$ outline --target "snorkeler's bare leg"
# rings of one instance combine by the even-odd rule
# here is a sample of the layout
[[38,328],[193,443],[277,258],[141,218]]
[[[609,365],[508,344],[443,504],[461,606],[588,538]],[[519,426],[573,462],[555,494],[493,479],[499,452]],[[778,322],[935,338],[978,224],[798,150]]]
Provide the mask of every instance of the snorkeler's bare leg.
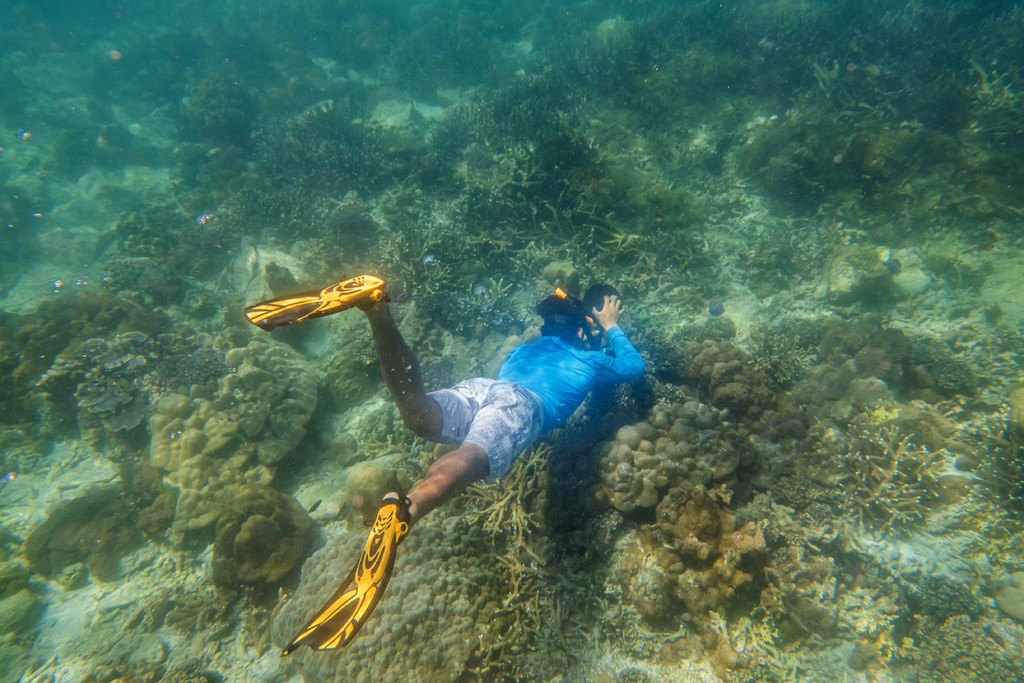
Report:
[[385,383],[396,403],[405,424],[411,431],[422,436],[432,436],[438,434],[444,425],[440,405],[426,394],[417,358],[403,338],[386,304],[380,303],[364,310],[370,323]]
[[460,493],[470,484],[486,477],[489,471],[489,463],[485,450],[476,444],[465,442],[455,450],[440,457],[430,466],[423,480],[418,483],[407,495],[411,502],[410,515],[415,520],[448,501]]

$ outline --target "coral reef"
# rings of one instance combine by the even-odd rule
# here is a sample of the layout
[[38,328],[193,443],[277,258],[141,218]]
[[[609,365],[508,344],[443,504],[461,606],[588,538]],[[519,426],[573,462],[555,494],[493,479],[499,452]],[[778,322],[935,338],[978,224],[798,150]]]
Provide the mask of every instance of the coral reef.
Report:
[[312,523],[307,513],[297,501],[267,485],[229,487],[221,494],[230,502],[215,522],[215,541],[213,547],[212,578],[217,587],[232,588],[240,584],[256,586],[260,588],[276,588],[296,569],[301,565],[309,549]]
[[714,482],[732,478],[746,457],[747,461],[754,455],[744,442],[744,437],[729,420],[729,414],[696,401],[688,401],[681,404],[656,405],[648,414],[646,420],[619,428],[614,440],[601,443],[592,452],[601,480],[596,492],[598,500],[608,503],[623,512],[655,507],[666,491],[685,482],[710,486]]
[[156,399],[170,391],[182,391],[193,385],[206,383],[223,375],[227,369],[221,353],[212,347],[212,340],[205,334],[186,338],[173,334],[161,334],[154,338],[140,332],[126,332],[102,338],[87,339],[76,346],[73,354],[59,357],[37,383],[36,388],[44,403],[57,413],[75,420],[84,437],[92,442],[117,437],[118,433],[134,431],[151,413]]
[[855,436],[842,460],[849,482],[848,504],[855,509],[860,524],[884,532],[915,525],[925,518],[930,508],[942,500],[941,491],[943,485],[939,476],[941,460],[937,460],[937,455],[924,447],[915,446],[911,436],[903,435],[896,426],[887,426],[878,431],[866,430]]
[[84,564],[92,578],[102,581],[113,581],[120,577],[119,559],[122,553],[140,544],[142,537],[135,525],[139,513],[130,506],[114,490],[104,490],[67,501],[54,510],[43,524],[37,527],[25,541],[25,551],[33,571],[52,578],[76,564]]
[[970,671],[974,680],[992,682],[1022,680],[1019,664],[1019,652],[1015,653],[982,624],[973,621],[966,615],[952,616],[940,625],[921,634],[912,651],[916,655],[913,670],[918,679],[925,683],[937,683],[959,677],[966,671]]
[[174,392],[160,399],[150,420],[152,438],[150,458],[153,465],[174,473],[189,459],[196,456],[218,457],[243,455],[255,464],[274,465],[295,448],[303,438],[305,425],[316,406],[316,383],[303,356],[287,347],[264,337],[255,337],[248,345],[225,350],[224,362],[231,371],[217,380],[215,387],[192,385],[188,394]]
[[[495,568],[493,535],[457,516],[448,516],[440,511],[418,523],[401,545],[386,596],[374,611],[371,635],[356,639],[346,649],[344,658],[301,650],[291,655],[305,678],[321,680],[364,677],[381,678],[413,671],[425,678],[447,678],[471,669],[481,656],[504,636],[508,618],[499,615],[507,587]],[[281,608],[272,625],[272,641],[281,647],[295,635],[312,613],[322,605],[357,558],[366,533],[361,528],[331,539],[304,563],[300,584]]]
[[39,305],[35,312],[15,316],[5,315],[0,322],[0,366],[4,371],[0,376],[0,399],[4,408],[0,413],[0,422],[15,423],[29,420],[35,413],[40,397],[34,394],[35,384],[58,359],[72,363],[77,347],[86,340],[106,337],[129,332],[152,334],[168,331],[171,322],[167,316],[101,290],[89,293],[79,292],[67,293]]
[[708,612],[722,610],[756,598],[764,579],[763,571],[768,559],[767,545],[761,524],[753,521],[738,525],[735,514],[728,508],[728,492],[683,482],[680,486],[670,489],[655,510],[655,524],[626,535],[617,545],[618,551],[611,577],[622,585],[624,595],[644,617],[656,624],[672,625],[678,619],[681,604],[690,619],[706,624]]
[[754,418],[774,402],[774,396],[767,378],[755,368],[750,355],[728,342],[714,342],[709,340],[699,344],[695,343],[687,345],[686,350],[691,359],[688,369],[688,375],[699,383],[712,405],[720,409],[727,409],[739,419],[749,416]]
[[[1024,462],[1021,221],[1024,10],[1016,3],[755,2],[741,3],[296,3],[269,11],[249,3],[103,6],[20,2],[0,23],[0,212],[5,239],[0,294],[0,633],[0,680],[284,680],[299,673],[309,679],[576,680],[759,680],[1020,680]],[[302,652],[283,660],[267,640],[284,643],[352,566],[383,488],[404,490],[438,451],[414,441],[383,391],[364,319],[355,313],[252,338],[241,306],[362,272],[377,272],[411,302],[393,310],[431,388],[494,371],[510,348],[537,335],[532,306],[557,284],[576,294],[589,282],[610,281],[624,294],[627,327],[651,370],[644,383],[596,396],[498,482],[477,486],[418,524],[403,545],[388,596],[345,655]],[[312,541],[309,517],[289,493],[320,509],[324,547],[306,563],[297,590],[283,600]]]

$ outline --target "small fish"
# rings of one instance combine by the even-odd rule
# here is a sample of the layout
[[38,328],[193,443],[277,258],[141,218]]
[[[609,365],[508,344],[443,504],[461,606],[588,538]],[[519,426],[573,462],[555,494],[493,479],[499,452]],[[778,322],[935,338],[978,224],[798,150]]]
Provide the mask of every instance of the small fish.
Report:
[[429,255],[424,256],[422,260],[423,264],[426,265],[432,263],[436,261],[435,257],[433,255],[427,254]]
[[17,478],[17,473],[12,471],[0,477],[0,484],[5,484],[10,482]]
[[316,511],[323,501],[323,499],[319,499],[310,506],[307,511],[307,514],[311,514]]
[[708,312],[710,316],[714,317],[718,317],[724,313],[724,305],[722,299],[716,298],[710,301],[708,305]]
[[203,225],[214,218],[214,213],[203,213],[196,216],[195,220],[198,225]]
[[899,275],[902,269],[902,265],[899,260],[890,256],[887,260],[883,261],[883,266],[894,276]]

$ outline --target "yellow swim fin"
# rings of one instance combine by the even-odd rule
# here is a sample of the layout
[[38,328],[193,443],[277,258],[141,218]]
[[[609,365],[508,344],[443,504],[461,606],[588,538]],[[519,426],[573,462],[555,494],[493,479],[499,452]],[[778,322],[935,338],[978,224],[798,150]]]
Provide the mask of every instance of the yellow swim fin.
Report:
[[366,621],[381,598],[390,579],[396,556],[396,548],[411,528],[408,497],[390,494],[384,498],[371,532],[355,567],[329,600],[284,649],[282,654],[287,655],[304,644],[315,650],[329,650],[348,645]]
[[250,322],[267,331],[282,326],[346,310],[362,303],[378,302],[388,299],[382,288],[387,284],[383,279],[370,275],[364,275],[345,280],[320,290],[314,290],[275,298],[246,307],[244,313]]

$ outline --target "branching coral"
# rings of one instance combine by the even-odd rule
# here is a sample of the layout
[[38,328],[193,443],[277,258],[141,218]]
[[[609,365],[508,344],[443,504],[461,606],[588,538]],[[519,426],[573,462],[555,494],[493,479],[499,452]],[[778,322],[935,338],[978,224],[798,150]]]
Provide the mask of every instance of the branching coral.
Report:
[[878,431],[865,430],[854,439],[848,451],[841,458],[851,488],[847,498],[848,503],[855,510],[861,525],[884,532],[911,526],[923,520],[931,506],[939,501],[941,487],[936,456],[925,447],[914,445],[911,436],[903,435],[898,427],[889,425]]
[[467,497],[477,505],[469,514],[470,520],[489,531],[505,533],[511,531],[510,547],[525,547],[530,534],[542,525],[541,513],[546,496],[547,461],[553,450],[550,446],[540,445],[523,454],[516,460],[508,474],[494,482],[472,485],[467,491]]
[[950,618],[933,630],[922,634],[921,638],[909,652],[916,661],[914,668],[917,680],[927,683],[954,680],[963,676],[964,672],[969,672],[973,680],[996,683],[1002,681],[1021,681],[1019,652],[1016,653],[982,624],[974,622],[966,615],[958,615]]
[[544,632],[545,621],[558,606],[553,583],[543,568],[548,564],[546,537],[541,531],[544,526],[543,511],[548,483],[548,460],[554,451],[550,445],[540,445],[521,455],[503,478],[491,483],[474,485],[466,492],[476,507],[468,514],[475,524],[505,540],[505,552],[498,560],[498,569],[507,586],[507,592],[498,611],[506,627],[502,636],[481,654],[482,660],[481,671],[500,671],[502,654],[518,652],[535,645],[534,641]]

